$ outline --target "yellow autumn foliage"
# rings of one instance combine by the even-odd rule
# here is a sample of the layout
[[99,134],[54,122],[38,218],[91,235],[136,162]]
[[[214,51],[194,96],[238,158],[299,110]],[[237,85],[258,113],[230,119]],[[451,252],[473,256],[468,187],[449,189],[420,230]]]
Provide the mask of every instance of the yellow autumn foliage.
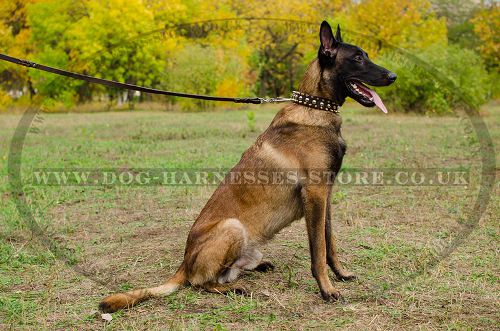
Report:
[[446,22],[444,18],[437,18],[431,9],[431,4],[429,0],[364,0],[352,6],[345,18],[349,33],[344,34],[352,41],[364,48],[374,59],[382,50],[397,47],[412,50],[424,49],[435,44],[447,45],[447,33]]
[[490,67],[498,67],[500,60],[500,7],[497,2],[493,2],[490,7],[480,9],[471,20],[474,25],[474,31],[475,33],[481,41],[481,42],[478,48],[482,56]]
[[[321,21],[327,19],[332,25],[341,24],[344,40],[361,46],[374,58],[389,52],[393,46],[419,53],[430,47],[448,47],[446,17],[438,17],[430,0],[362,0],[354,1],[332,0],[277,0],[270,2],[245,0],[0,0],[0,47],[2,52],[74,71],[125,82],[164,88],[173,88],[183,92],[198,90],[207,94],[238,96],[257,94],[263,96],[287,95],[297,84],[308,63],[316,55],[318,44],[318,27]],[[71,81],[0,62],[0,90],[17,92],[2,95],[4,99],[21,91],[27,98],[36,95],[69,104],[75,100],[79,102],[123,97],[119,91],[76,81]],[[494,3],[488,6],[478,3],[474,16],[470,21],[479,41],[477,48],[490,69],[498,66],[500,20],[498,6]],[[203,86],[196,86],[196,82],[204,82]],[[147,101],[152,96],[140,96]]]

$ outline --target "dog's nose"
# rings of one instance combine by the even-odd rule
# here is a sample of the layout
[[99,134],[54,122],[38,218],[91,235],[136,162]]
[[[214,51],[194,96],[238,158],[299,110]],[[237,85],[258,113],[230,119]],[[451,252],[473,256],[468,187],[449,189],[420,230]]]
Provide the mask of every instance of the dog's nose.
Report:
[[391,72],[389,72],[387,78],[388,76],[388,79],[392,82],[393,82],[397,79],[397,75],[395,73]]

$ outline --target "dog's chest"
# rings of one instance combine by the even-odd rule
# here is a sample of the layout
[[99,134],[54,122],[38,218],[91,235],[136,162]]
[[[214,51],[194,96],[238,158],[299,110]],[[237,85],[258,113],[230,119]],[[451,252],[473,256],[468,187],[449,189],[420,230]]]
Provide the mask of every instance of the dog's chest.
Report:
[[293,191],[283,192],[284,193],[279,205],[277,204],[274,206],[272,212],[268,213],[269,220],[265,222],[266,226],[263,232],[264,236],[267,240],[271,239],[275,234],[279,232],[284,228],[288,226],[295,221],[303,217],[303,208],[302,203],[299,192],[291,190]]
[[304,146],[306,153],[305,157],[311,161],[306,163],[309,168],[325,169],[332,170],[336,172],[340,169],[343,159],[347,149],[347,145],[340,132],[335,130],[325,130],[318,135],[315,145],[308,148]]
[[330,134],[328,140],[324,144],[325,150],[328,155],[329,162],[328,163],[328,168],[333,171],[337,172],[342,164],[342,161],[347,150],[347,145],[339,130],[339,131]]
[[347,149],[347,145],[345,141],[341,135],[339,133],[338,137],[338,141],[341,151],[341,157],[343,157],[344,156]]

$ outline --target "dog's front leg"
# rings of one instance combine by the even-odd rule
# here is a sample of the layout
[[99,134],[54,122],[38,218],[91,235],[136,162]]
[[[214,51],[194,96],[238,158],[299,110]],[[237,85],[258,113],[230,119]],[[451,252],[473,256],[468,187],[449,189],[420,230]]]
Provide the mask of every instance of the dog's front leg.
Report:
[[330,267],[335,274],[338,279],[346,281],[355,279],[356,277],[354,274],[344,269],[339,259],[338,254],[335,237],[333,230],[331,219],[331,207],[330,198],[328,195],[327,202],[326,220],[325,229],[326,244],[327,256],[327,262]]
[[340,298],[340,292],[334,288],[328,276],[327,264],[326,243],[325,231],[326,219],[328,188],[324,186],[314,185],[315,186],[304,187],[301,192],[304,205],[304,209],[308,235],[311,259],[312,264],[311,267],[312,273],[318,283],[322,296],[325,301],[332,301]]

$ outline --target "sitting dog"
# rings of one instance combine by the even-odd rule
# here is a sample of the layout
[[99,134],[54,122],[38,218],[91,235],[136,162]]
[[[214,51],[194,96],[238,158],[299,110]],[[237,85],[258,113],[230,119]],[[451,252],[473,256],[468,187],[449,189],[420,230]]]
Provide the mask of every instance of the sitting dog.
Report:
[[[363,49],[342,41],[340,26],[334,36],[328,22],[322,22],[320,29],[320,45],[317,57],[309,66],[297,92],[293,93],[293,102],[283,108],[275,117],[270,125],[250,148],[244,152],[241,159],[215,191],[195,221],[188,235],[183,262],[176,273],[163,284],[155,287],[116,294],[104,298],[100,305],[101,311],[112,312],[134,305],[148,298],[167,295],[188,284],[206,289],[211,292],[223,293],[242,290],[231,284],[243,270],[268,270],[273,268],[272,263],[262,260],[263,255],[257,248],[294,221],[305,217],[309,242],[312,274],[317,282],[323,299],[327,301],[338,300],[340,295],[329,280],[327,264],[338,278],[345,281],[355,278],[353,274],[345,270],[339,260],[330,217],[330,198],[335,175],[340,170],[346,146],[341,134],[341,118],[337,110],[349,96],[367,108],[376,105],[386,113],[386,109],[378,94],[362,83],[377,86],[388,86],[396,80],[395,74],[373,63]],[[239,172],[258,171],[269,168],[274,171],[296,169],[296,176],[284,185],[233,184],[230,179]]]

